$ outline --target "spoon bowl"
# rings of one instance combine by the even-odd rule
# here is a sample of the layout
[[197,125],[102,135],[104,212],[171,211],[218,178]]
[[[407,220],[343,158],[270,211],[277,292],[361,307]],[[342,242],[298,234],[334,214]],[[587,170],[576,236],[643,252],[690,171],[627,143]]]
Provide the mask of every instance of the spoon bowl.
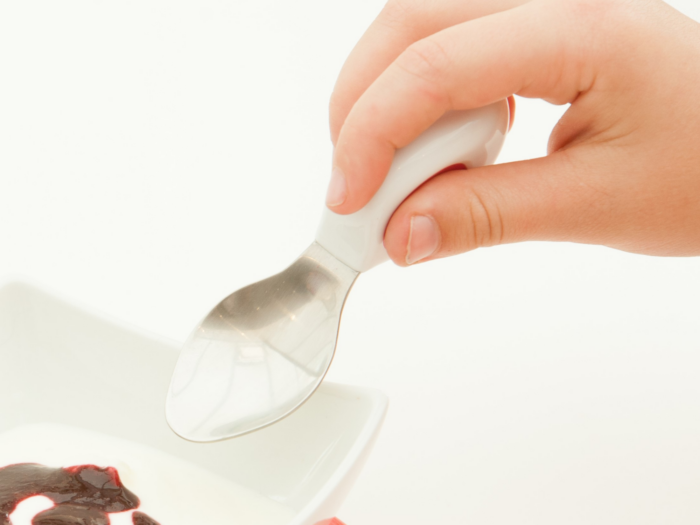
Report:
[[205,317],[186,342],[175,370],[166,407],[166,416],[171,427],[179,436],[192,441],[212,441],[241,435],[273,423],[291,413],[318,388],[329,367],[334,354],[340,319],[346,296],[359,273],[336,259],[317,243],[313,243],[293,264],[281,273],[243,288],[225,298]]

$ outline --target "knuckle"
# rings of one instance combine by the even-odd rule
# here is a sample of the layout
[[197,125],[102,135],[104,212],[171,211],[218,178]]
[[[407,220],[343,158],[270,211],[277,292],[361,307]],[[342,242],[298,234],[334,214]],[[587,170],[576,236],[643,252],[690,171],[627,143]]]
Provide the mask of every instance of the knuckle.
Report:
[[[557,51],[552,55],[556,65],[548,70],[552,73],[549,78],[553,93],[547,100],[556,104],[571,102],[572,98],[571,88],[580,93],[588,91],[597,81],[602,70],[610,64],[617,61],[615,57],[620,56],[620,44],[628,45],[620,40],[621,29],[629,22],[629,0],[549,0],[551,19],[566,29],[557,33]],[[631,0],[641,2],[646,0]]]
[[399,58],[400,63],[404,68],[416,75],[434,82],[438,81],[443,77],[444,73],[449,67],[449,60],[447,55],[442,46],[434,38],[427,38],[411,44]]
[[500,211],[494,199],[473,188],[467,191],[466,200],[466,208],[467,216],[461,232],[463,248],[469,250],[501,244],[504,238],[504,226]]
[[414,43],[403,52],[396,61],[396,66],[417,80],[421,85],[423,90],[433,98],[442,99],[448,98],[445,84],[447,73],[450,69],[450,59],[442,46],[434,38],[427,38]]
[[388,0],[381,12],[379,16],[379,21],[391,27],[411,27],[416,23],[418,8],[413,0]]

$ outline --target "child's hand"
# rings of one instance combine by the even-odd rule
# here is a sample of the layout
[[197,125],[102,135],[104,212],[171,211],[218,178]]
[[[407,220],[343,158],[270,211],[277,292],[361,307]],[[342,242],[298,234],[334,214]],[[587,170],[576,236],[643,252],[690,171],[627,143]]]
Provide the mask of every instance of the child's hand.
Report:
[[351,54],[341,73],[331,100],[331,133],[335,145],[334,170],[327,201],[333,211],[343,214],[356,212],[373,196],[388,171],[395,150],[409,143],[448,110],[482,106],[514,94],[573,104],[552,132],[547,158],[449,173],[430,179],[398,208],[386,229],[385,244],[392,259],[399,265],[457,254],[477,247],[531,240],[569,241],[603,245],[643,254],[686,256],[700,253],[700,26],[657,0],[391,0]]

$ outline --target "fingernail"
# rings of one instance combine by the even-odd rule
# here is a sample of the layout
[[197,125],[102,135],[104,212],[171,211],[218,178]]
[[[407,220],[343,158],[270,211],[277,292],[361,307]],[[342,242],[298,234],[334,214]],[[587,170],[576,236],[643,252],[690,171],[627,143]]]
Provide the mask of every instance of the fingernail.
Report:
[[344,173],[339,168],[335,167],[332,171],[331,178],[328,188],[326,198],[326,202],[327,206],[332,207],[338,206],[345,202],[347,195],[347,182]]
[[413,264],[430,256],[436,252],[440,244],[440,232],[436,222],[432,217],[426,216],[414,216],[411,219],[408,243],[407,242],[406,263],[409,265]]

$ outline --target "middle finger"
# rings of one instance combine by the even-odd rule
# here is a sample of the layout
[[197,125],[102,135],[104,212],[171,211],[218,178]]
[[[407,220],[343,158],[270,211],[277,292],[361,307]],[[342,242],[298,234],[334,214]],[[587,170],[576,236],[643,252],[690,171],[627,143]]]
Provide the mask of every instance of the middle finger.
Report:
[[331,140],[336,144],[340,129],[355,103],[364,92],[392,62],[412,44],[446,28],[522,5],[531,0],[390,0],[360,40],[347,59],[340,73],[331,98],[330,109]]

